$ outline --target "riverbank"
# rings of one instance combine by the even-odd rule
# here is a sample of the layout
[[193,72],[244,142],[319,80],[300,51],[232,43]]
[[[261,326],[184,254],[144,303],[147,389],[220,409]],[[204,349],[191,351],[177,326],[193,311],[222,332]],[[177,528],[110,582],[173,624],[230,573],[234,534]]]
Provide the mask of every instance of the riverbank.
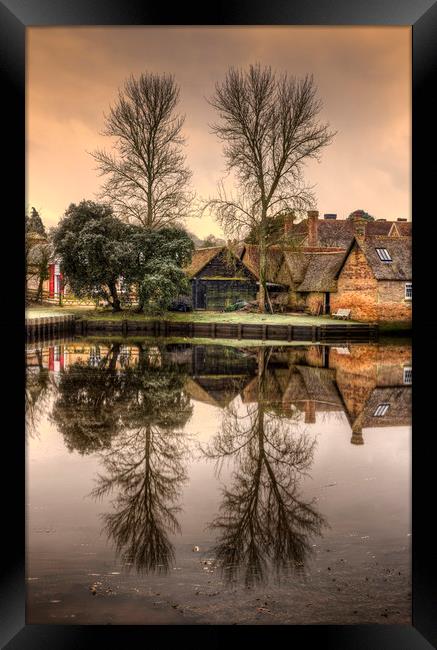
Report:
[[89,321],[104,321],[110,323],[119,323],[123,321],[134,322],[166,321],[170,322],[193,323],[256,324],[303,325],[320,325],[345,323],[350,325],[359,324],[355,321],[342,321],[326,316],[312,316],[304,314],[287,313],[283,314],[268,314],[241,312],[231,312],[197,311],[184,313],[180,312],[167,312],[161,316],[154,316],[127,310],[115,313],[110,310],[98,309],[91,309],[87,307],[73,307],[69,306],[64,308],[58,306],[48,307],[37,307],[29,307],[26,311],[26,318],[39,318],[63,315],[74,315],[79,318]]
[[272,341],[296,341],[316,343],[331,341],[367,341],[376,340],[378,336],[378,326],[360,323],[347,323],[331,319],[298,317],[283,315],[243,314],[231,313],[208,312],[184,314],[171,313],[160,318],[156,318],[133,314],[134,318],[129,318],[126,312],[105,314],[106,318],[102,317],[102,312],[97,310],[93,312],[83,310],[79,313],[66,313],[60,316],[58,312],[42,311],[45,315],[33,316],[42,312],[37,310],[28,310],[26,320],[25,335],[28,342],[50,338],[60,333],[85,336],[94,333],[109,333],[118,332],[125,336],[140,335],[156,337],[197,338]]

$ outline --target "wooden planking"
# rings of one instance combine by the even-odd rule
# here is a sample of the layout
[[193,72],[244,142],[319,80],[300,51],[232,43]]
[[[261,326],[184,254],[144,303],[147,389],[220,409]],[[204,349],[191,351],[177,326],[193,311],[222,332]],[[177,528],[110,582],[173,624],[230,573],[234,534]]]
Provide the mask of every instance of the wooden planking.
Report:
[[66,332],[75,332],[85,336],[88,332],[120,332],[125,336],[135,333],[141,333],[154,336],[182,336],[200,338],[217,338],[243,340],[287,341],[303,341],[307,342],[362,341],[376,340],[378,333],[378,326],[370,324],[295,325],[277,324],[267,324],[180,322],[156,320],[132,321],[126,319],[118,321],[76,319],[74,315],[48,317],[32,319],[26,319],[26,339],[32,339],[36,338],[41,339],[51,338]]
[[93,320],[88,322],[88,329],[98,331],[117,331],[126,334],[136,332],[142,332],[156,336],[183,336],[193,338],[216,338],[244,340],[297,341],[314,342],[332,341],[339,339],[344,341],[351,340],[357,340],[362,341],[376,338],[378,331],[377,326],[364,324],[354,325],[341,324],[329,325],[299,325],[269,324],[217,323],[160,321],[115,321]]

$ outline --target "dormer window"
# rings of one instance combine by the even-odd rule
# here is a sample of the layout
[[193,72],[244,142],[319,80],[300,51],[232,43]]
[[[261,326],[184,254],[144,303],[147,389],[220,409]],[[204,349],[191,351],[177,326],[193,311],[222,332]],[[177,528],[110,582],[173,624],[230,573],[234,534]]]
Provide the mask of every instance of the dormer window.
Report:
[[389,409],[391,404],[387,403],[381,403],[380,405],[379,403],[374,413],[375,418],[376,417],[381,417],[385,415]]
[[376,251],[381,261],[386,262],[392,262],[392,259],[386,248],[376,248]]

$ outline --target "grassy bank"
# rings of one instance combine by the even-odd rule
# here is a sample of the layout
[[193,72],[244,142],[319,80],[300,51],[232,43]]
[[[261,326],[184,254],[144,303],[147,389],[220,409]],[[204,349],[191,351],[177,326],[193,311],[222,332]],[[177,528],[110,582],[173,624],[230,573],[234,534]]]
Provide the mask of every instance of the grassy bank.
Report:
[[341,323],[354,324],[354,321],[341,321],[325,316],[320,317],[297,314],[265,314],[242,312],[224,312],[198,311],[185,313],[175,312],[168,312],[161,317],[139,314],[128,310],[116,313],[110,310],[94,309],[87,307],[73,307],[69,306],[62,308],[58,306],[50,307],[41,307],[31,307],[26,310],[26,316],[30,318],[45,317],[50,315],[73,314],[88,320],[104,320],[110,322],[115,322],[123,320],[135,321],[156,320],[165,320],[175,322],[187,322],[259,324],[315,325]]
[[105,344],[115,343],[132,344],[156,344],[160,342],[167,344],[180,344],[221,346],[238,348],[281,347],[298,347],[312,345],[321,345],[318,343],[313,343],[310,341],[295,341],[273,340],[249,339],[241,340],[224,338],[178,337],[171,336],[165,337],[129,336],[127,338],[117,335],[92,335],[88,334],[85,336],[78,336],[76,340],[81,340],[85,342]]

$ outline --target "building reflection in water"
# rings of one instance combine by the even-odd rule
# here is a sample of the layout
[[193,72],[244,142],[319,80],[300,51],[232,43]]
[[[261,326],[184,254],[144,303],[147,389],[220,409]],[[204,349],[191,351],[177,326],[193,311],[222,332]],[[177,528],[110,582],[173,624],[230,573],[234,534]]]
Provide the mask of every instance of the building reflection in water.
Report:
[[394,427],[411,423],[411,347],[400,342],[393,345],[359,344],[348,346],[313,346],[257,348],[239,348],[211,345],[171,344],[160,341],[132,344],[128,341],[94,344],[77,340],[45,348],[27,347],[26,415],[28,433],[36,431],[51,390],[55,395],[50,415],[70,451],[100,454],[102,470],[92,494],[96,498],[111,496],[113,510],[103,515],[103,526],[126,565],[139,572],[166,571],[174,560],[174,549],[169,536],[179,531],[180,494],[186,482],[190,447],[188,435],[183,431],[191,416],[194,402],[199,401],[222,409],[222,425],[208,444],[200,448],[202,456],[220,465],[228,459],[232,467],[232,477],[223,491],[221,506],[209,524],[215,535],[214,555],[227,581],[242,580],[248,585],[263,581],[271,570],[276,576],[303,571],[315,537],[322,535],[327,524],[312,501],[306,501],[299,493],[299,480],[311,471],[315,448],[314,426],[323,426],[323,418],[345,415],[350,426],[352,445],[363,445],[367,428]]

